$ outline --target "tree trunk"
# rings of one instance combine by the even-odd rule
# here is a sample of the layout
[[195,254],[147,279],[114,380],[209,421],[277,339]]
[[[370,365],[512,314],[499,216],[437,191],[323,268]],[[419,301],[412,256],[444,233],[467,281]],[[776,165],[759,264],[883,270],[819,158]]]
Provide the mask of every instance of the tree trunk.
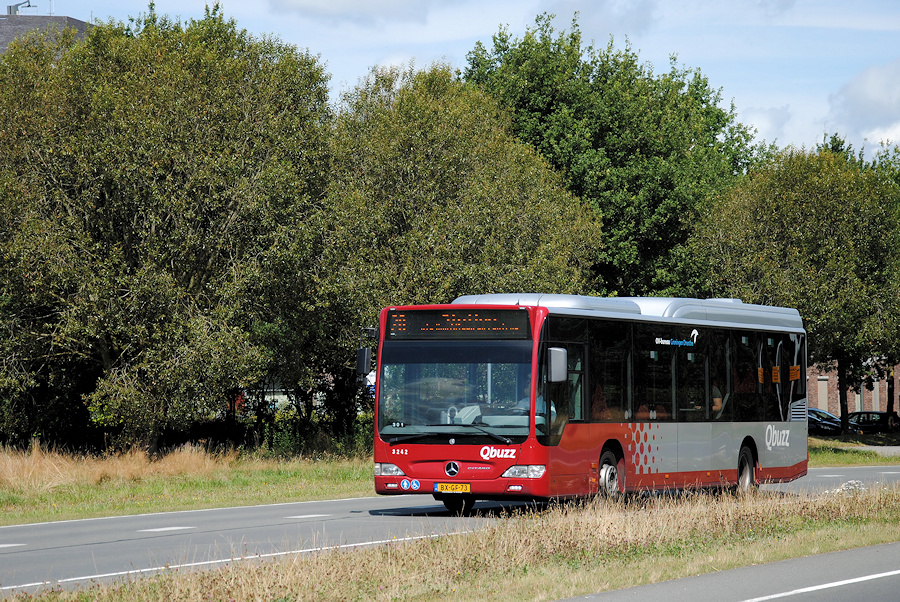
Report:
[[839,394],[840,410],[841,428],[842,434],[847,434],[849,426],[848,417],[847,381],[846,360],[840,357],[837,361],[838,388]]
[[895,392],[895,373],[893,365],[889,370],[888,374],[887,391],[887,404],[886,411],[890,414],[894,412],[895,404],[895,400],[894,396]]

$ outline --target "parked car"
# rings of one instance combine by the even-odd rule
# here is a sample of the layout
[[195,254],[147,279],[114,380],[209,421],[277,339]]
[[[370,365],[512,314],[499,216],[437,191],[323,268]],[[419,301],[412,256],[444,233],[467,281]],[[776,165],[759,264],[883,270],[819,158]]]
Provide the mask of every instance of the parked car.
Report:
[[825,411],[812,408],[808,408],[808,430],[809,434],[818,435],[837,435],[841,434],[841,426],[840,419]]
[[[815,408],[808,408],[808,430],[809,434],[818,435],[840,435],[842,431],[840,418],[826,411]],[[854,424],[850,423],[848,426],[848,432],[852,434],[860,434],[862,431]]]
[[900,428],[896,413],[891,414],[887,412],[875,411],[864,411],[860,412],[852,412],[848,414],[849,421],[860,428],[864,434],[893,432]]

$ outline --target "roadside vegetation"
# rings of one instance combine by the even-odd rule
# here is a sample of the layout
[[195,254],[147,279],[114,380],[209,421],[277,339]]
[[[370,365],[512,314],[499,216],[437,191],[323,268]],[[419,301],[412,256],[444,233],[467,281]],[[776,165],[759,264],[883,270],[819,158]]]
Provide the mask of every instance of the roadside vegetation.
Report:
[[[108,516],[323,499],[372,496],[371,455],[362,453],[350,457],[325,454],[288,458],[257,452],[209,452],[195,446],[184,446],[154,460],[146,452],[133,450],[127,453],[100,456],[78,455],[44,450],[37,444],[29,451],[0,447],[0,525],[16,524]],[[900,445],[900,434],[809,438],[810,467],[900,464],[900,456],[881,455],[862,446]]]
[[16,524],[107,516],[338,498],[358,497],[372,494],[370,458],[317,457],[286,459],[234,452],[210,453],[196,447],[182,447],[152,462],[146,453],[137,451],[100,457],[81,456],[45,451],[38,446],[27,452],[0,448],[0,525]]
[[800,556],[900,539],[900,488],[865,491],[836,492],[814,499],[762,494],[740,497],[702,493],[683,496],[637,497],[618,503],[600,499],[581,504],[558,504],[540,510],[497,515],[494,524],[475,532],[349,552],[325,552],[268,562],[240,562],[212,571],[167,573],[129,583],[103,584],[75,592],[49,592],[38,597],[43,600],[164,600],[461,599],[556,599]]
[[[156,14],[151,2],[149,12],[130,23],[97,23],[82,41],[65,31],[30,35],[0,56],[0,333],[0,499],[0,525],[117,515],[371,495],[372,397],[361,388],[351,362],[361,334],[383,305],[450,301],[458,295],[520,290],[601,295],[720,296],[799,308],[808,327],[810,363],[838,370],[844,416],[847,393],[900,362],[900,147],[883,148],[867,161],[835,134],[810,150],[765,147],[701,72],[673,63],[666,73],[653,73],[630,47],[585,45],[576,19],[567,33],[543,14],[520,40],[500,29],[490,45],[476,44],[463,69],[437,64],[422,70],[377,67],[339,99],[329,99],[324,59],[273,38],[252,36],[214,6],[203,19],[183,23]],[[45,597],[73,599],[556,598],[846,547],[896,540],[900,534],[900,495],[895,488],[798,500],[768,494],[739,498],[704,494],[552,506],[538,512],[503,515],[485,531],[339,555],[328,553],[150,579]],[[900,463],[863,447],[900,444],[897,435],[810,439],[810,467]],[[243,448],[214,453],[184,441]],[[37,441],[79,452],[47,451]]]
[[835,466],[879,465],[887,465],[900,464],[900,455],[890,455],[876,451],[872,448],[900,446],[900,433],[883,433],[871,435],[846,435],[825,438],[809,437],[808,443],[809,455],[809,466],[813,468]]
[[598,45],[582,37],[577,17],[562,31],[553,15],[541,14],[520,38],[503,29],[468,52],[464,65],[377,67],[337,97],[330,97],[327,57],[243,29],[214,2],[202,18],[185,22],[157,13],[151,1],[147,13],[123,22],[98,22],[79,40],[72,30],[33,32],[14,42],[0,57],[0,438],[0,444],[25,450],[36,437],[51,446],[96,454],[144,447],[154,453],[189,441],[306,455],[324,440],[343,454],[370,431],[373,401],[358,381],[352,358],[385,305],[448,302],[461,295],[526,290],[594,295],[727,297],[799,309],[807,328],[810,364],[837,370],[844,417],[847,392],[882,378],[900,359],[900,146],[883,146],[866,158],[835,133],[800,149],[765,145],[703,72],[673,61],[658,73],[625,41]]

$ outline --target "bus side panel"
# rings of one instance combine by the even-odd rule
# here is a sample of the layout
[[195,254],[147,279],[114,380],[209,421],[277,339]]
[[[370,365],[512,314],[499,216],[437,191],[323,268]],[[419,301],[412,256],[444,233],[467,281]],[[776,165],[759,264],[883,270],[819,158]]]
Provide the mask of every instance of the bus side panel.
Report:
[[739,449],[736,449],[740,442],[735,440],[735,428],[731,422],[716,422],[712,424],[710,452],[710,469],[717,471],[722,474],[728,474],[727,479],[732,480],[736,479]]
[[591,481],[596,479],[597,472],[595,467],[599,460],[601,442],[596,439],[596,425],[584,423],[568,423],[565,428],[559,444],[548,447],[547,472],[549,476],[549,492],[552,497],[567,497],[588,495],[596,491],[596,483]]
[[626,470],[626,488],[631,490],[674,487],[677,469],[678,451],[677,439],[678,427],[677,423],[655,422],[637,422],[627,424],[629,439],[625,450]]
[[805,422],[797,421],[793,422],[760,423],[754,426],[754,437],[756,442],[759,459],[759,469],[757,478],[761,482],[782,482],[796,479],[806,474],[808,457],[807,446],[807,426]]
[[683,422],[678,424],[678,471],[683,475],[682,484],[687,487],[706,485],[718,481],[718,474],[712,477],[711,440],[712,427],[710,422],[702,422]]
[[[559,445],[546,447],[548,472],[550,476],[549,491],[551,496],[558,497],[579,496],[593,494],[599,490],[598,475],[600,458],[606,445],[613,449],[622,448],[626,469],[625,480],[627,489],[647,487],[654,482],[665,484],[664,478],[660,476],[653,477],[653,470],[659,471],[671,465],[673,474],[676,459],[674,437],[674,425],[667,425],[672,434],[668,443],[662,433],[668,429],[660,429],[660,424],[640,423],[571,423],[566,426]],[[663,454],[670,454],[669,460]]]

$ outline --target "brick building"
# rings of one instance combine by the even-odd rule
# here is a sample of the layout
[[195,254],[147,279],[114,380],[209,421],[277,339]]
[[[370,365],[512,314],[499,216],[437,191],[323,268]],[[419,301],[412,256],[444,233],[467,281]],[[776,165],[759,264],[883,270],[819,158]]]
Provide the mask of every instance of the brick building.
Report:
[[[821,372],[812,367],[807,370],[808,394],[809,407],[822,409],[840,417],[840,408],[837,371],[833,370],[826,372]],[[883,379],[875,382],[872,391],[863,386],[847,392],[848,412],[861,411],[885,411],[887,407],[889,390],[889,381]],[[896,395],[898,391],[898,378],[900,378],[900,365],[894,369],[893,382],[891,390],[895,397],[894,411],[898,410]]]

